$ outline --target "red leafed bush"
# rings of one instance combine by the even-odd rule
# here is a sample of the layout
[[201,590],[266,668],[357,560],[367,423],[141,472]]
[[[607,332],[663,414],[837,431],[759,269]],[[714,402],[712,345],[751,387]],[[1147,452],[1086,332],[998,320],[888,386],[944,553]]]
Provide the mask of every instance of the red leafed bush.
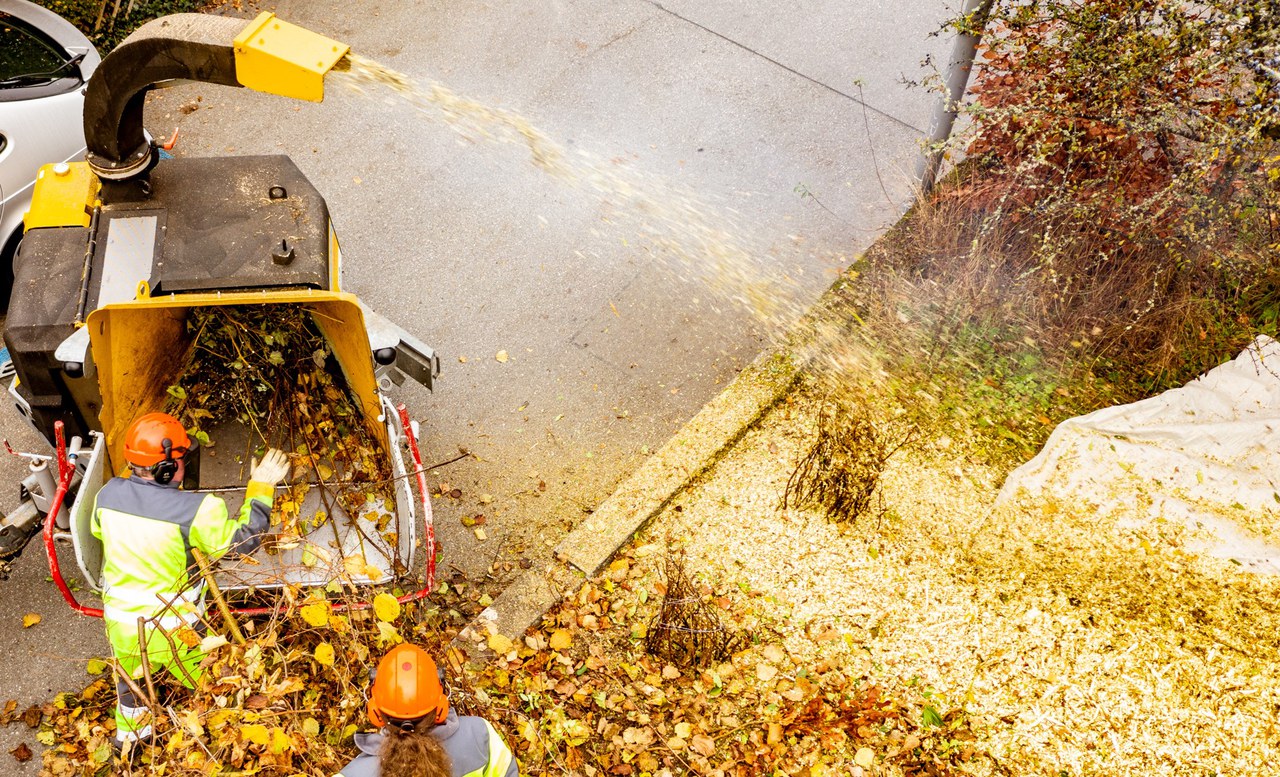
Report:
[[[1280,316],[1280,98],[1280,0],[1000,0],[988,16],[968,111],[972,123],[961,142],[970,164],[938,197],[965,211],[977,245],[1000,250],[982,261],[1012,282],[1000,288],[1023,299],[1041,335],[1061,343],[1089,341],[1093,354],[1122,361],[1149,376],[1182,378],[1218,361],[1260,331],[1275,335]],[[930,273],[938,273],[937,257],[929,257]]]

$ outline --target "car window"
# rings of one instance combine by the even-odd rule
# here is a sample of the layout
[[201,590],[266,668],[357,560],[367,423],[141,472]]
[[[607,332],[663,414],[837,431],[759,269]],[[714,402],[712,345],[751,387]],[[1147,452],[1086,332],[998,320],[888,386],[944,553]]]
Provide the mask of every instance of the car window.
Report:
[[66,56],[49,42],[33,33],[30,29],[20,25],[9,15],[0,12],[0,83],[14,80],[21,76],[51,74],[46,79],[22,79],[25,86],[42,81],[52,81],[65,76],[66,72],[56,72],[66,62]]

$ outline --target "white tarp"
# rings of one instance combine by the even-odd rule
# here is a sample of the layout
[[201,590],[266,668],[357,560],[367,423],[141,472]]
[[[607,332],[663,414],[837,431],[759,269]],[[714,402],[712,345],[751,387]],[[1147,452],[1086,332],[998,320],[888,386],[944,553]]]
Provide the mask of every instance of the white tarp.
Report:
[[[997,501],[1027,503],[1046,498],[1097,512],[1100,519],[1136,526],[1160,517],[1204,530],[1205,540],[1193,549],[1235,559],[1253,571],[1280,573],[1280,343],[1261,335],[1235,359],[1217,367],[1184,386],[1132,404],[1104,409],[1060,423],[1038,455],[1009,475]],[[1269,540],[1272,525],[1278,530]]]

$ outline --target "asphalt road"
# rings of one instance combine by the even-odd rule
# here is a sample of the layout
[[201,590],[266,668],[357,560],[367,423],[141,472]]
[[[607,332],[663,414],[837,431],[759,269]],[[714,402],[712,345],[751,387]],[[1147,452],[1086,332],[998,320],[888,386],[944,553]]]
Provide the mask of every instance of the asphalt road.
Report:
[[[273,9],[283,18],[351,44],[352,50],[423,82],[436,80],[458,93],[524,117],[572,160],[595,160],[606,185],[590,186],[546,174],[520,144],[495,143],[474,132],[462,137],[436,113],[330,85],[323,105],[303,104],[241,90],[188,84],[157,92],[146,123],[157,138],[181,128],[177,155],[286,153],[327,196],[343,248],[345,288],[440,351],[445,367],[434,394],[409,386],[398,394],[423,425],[426,461],[444,461],[464,446],[476,456],[430,473],[464,492],[461,499],[436,499],[436,517],[449,564],[479,577],[496,561],[545,563],[555,542],[737,373],[775,332],[776,323],[731,300],[741,274],[787,280],[767,292],[798,311],[895,219],[908,200],[918,140],[935,103],[929,92],[903,84],[923,77],[922,60],[948,52],[947,37],[934,35],[951,13],[946,0],[881,3],[864,0],[620,0],[344,2],[285,0]],[[49,582],[43,552],[33,544],[0,586],[0,699],[15,698],[24,707],[85,683],[84,661],[107,650],[100,622],[71,615]],[[742,273],[714,270],[700,241],[721,228]],[[40,444],[14,413],[0,413],[0,434],[31,450]],[[694,230],[669,221],[648,233],[639,226],[667,206],[698,214]],[[0,462],[0,510],[14,507],[21,464]],[[0,732],[3,750],[34,739],[21,723]],[[480,542],[459,518],[484,513],[487,539]],[[498,569],[489,582],[496,591],[515,572]],[[22,615],[41,613],[42,623],[23,630]],[[35,774],[34,762],[4,771]]]

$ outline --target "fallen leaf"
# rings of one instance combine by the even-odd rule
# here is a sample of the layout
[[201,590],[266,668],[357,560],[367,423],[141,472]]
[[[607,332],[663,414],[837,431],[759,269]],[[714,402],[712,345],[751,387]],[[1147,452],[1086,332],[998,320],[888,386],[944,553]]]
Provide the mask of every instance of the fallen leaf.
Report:
[[482,541],[487,540],[487,535],[484,529],[480,527],[474,527],[474,533],[477,540]]
[[87,673],[93,675],[101,674],[108,669],[110,665],[105,660],[98,658],[94,658],[87,661],[86,668]]
[[303,619],[307,624],[317,628],[323,627],[327,625],[331,607],[327,600],[307,604],[300,608],[300,613]]
[[376,617],[381,621],[390,623],[398,618],[401,613],[401,606],[398,600],[389,593],[384,592],[379,594],[374,598],[373,607]]
[[272,730],[271,742],[269,749],[272,754],[278,755],[292,749],[292,742],[282,728],[277,727]]
[[768,644],[763,650],[763,654],[766,659],[775,663],[781,662],[786,656],[784,649],[780,646],[776,644]]
[[11,755],[19,762],[24,762],[28,761],[32,758],[33,754],[29,747],[26,743],[21,743],[16,747],[10,751]]
[[22,620],[23,628],[29,628],[40,623],[42,619],[41,615],[34,613],[29,613],[24,615]]
[[682,739],[688,740],[692,734],[692,726],[687,722],[681,722],[674,725],[674,730],[677,736]]
[[712,756],[715,751],[715,745],[714,740],[703,734],[693,735],[690,741],[690,747],[696,752],[706,757]]
[[264,725],[258,724],[247,724],[240,726],[240,733],[246,741],[263,746],[268,745],[270,741],[270,733]]
[[200,645],[200,650],[206,653],[210,652],[228,644],[226,637],[221,635],[209,635],[202,639]]
[[757,664],[756,671],[757,678],[763,682],[767,682],[773,679],[778,673],[778,669],[768,664],[762,664]]
[[333,646],[326,641],[317,645],[314,651],[314,657],[317,662],[324,666],[332,666],[335,659],[335,654]]
[[509,358],[508,354],[506,350],[501,350],[496,353],[495,358],[498,362],[502,363],[506,363]]
[[320,732],[320,727],[318,721],[313,718],[309,717],[304,719],[301,726],[303,733],[307,736],[313,738],[318,736]]
[[403,639],[397,630],[391,624],[379,621],[377,625],[379,633],[379,647],[384,646],[389,643],[392,644],[397,644],[403,641]]
[[558,651],[563,651],[569,648],[572,643],[572,634],[566,629],[557,629],[550,637],[549,644],[552,649]]
[[870,768],[874,760],[874,752],[869,748],[865,747],[861,747],[856,752],[854,760],[857,765],[865,769]]
[[493,633],[488,636],[487,641],[488,647],[496,653],[504,655],[510,652],[513,648],[514,644],[510,639],[499,633]]

